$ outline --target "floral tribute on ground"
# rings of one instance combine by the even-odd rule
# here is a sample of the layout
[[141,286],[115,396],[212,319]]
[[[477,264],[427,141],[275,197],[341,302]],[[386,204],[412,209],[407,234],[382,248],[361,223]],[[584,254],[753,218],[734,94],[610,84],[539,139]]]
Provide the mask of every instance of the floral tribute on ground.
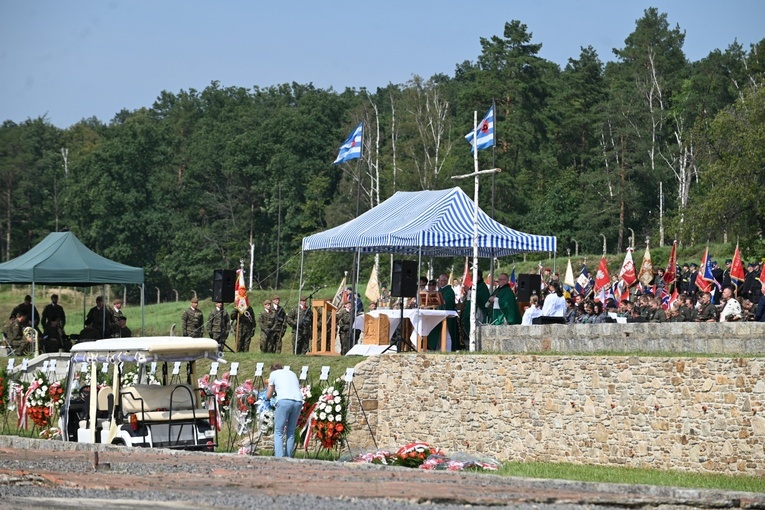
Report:
[[501,464],[492,458],[461,453],[446,454],[444,450],[424,442],[413,442],[400,447],[394,452],[390,450],[381,450],[352,454],[341,457],[340,461],[399,466],[431,470],[468,471],[498,470]]
[[48,379],[42,372],[38,372],[33,380],[25,390],[23,399],[19,408],[19,427],[28,428],[30,418],[40,430],[40,437],[47,439],[60,437],[60,429],[50,426],[63,402],[64,389],[60,382],[49,383]]
[[329,450],[337,447],[349,432],[346,422],[346,415],[347,407],[344,392],[344,384],[339,378],[335,384],[324,389],[319,397],[312,415],[312,424],[311,429],[313,434],[320,443],[322,448]]
[[231,387],[229,380],[230,375],[227,371],[220,379],[214,379],[211,383],[209,373],[198,380],[198,387],[204,390],[205,396],[214,398],[217,408],[217,427],[219,432],[222,427],[222,419],[229,415],[231,399],[234,392]]

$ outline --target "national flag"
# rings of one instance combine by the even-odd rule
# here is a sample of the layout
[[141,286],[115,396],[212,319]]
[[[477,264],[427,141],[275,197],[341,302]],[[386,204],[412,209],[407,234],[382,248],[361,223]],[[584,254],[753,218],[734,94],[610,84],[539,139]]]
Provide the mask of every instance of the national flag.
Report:
[[738,243],[737,243],[736,247],[732,261],[730,272],[731,283],[736,287],[736,294],[739,285],[745,280],[745,273]]
[[702,258],[700,267],[696,279],[697,288],[701,291],[706,292],[710,292],[712,289],[711,282],[714,278],[712,272],[711,260],[708,253],[708,248],[707,248]]
[[640,270],[638,275],[638,279],[644,286],[648,286],[653,282],[654,276],[652,263],[651,256],[647,245],[646,248]]
[[467,256],[465,260],[465,265],[462,282],[462,286],[463,292],[468,289],[472,288],[472,277],[468,260]]
[[761,263],[762,269],[760,274],[759,279],[761,283],[765,283],[765,262],[760,261],[762,262]]
[[677,288],[676,287],[669,298],[668,305],[667,309],[671,308],[674,303],[678,298],[679,296]]
[[669,289],[675,283],[677,270],[677,257],[676,252],[677,242],[676,239],[673,243],[667,265],[666,270],[663,276],[663,279]]
[[616,285],[614,289],[613,288],[614,297],[617,303],[620,303],[625,295],[626,294],[629,298],[628,288],[624,280],[619,280]]
[[338,155],[336,159],[333,163],[334,164],[342,163],[353,159],[357,159],[361,157],[362,145],[363,123],[362,121],[340,147]]
[[332,300],[332,305],[338,308],[342,305],[343,299],[346,283],[347,274],[343,278],[339,286],[337,291]]
[[633,260],[632,255],[632,249],[628,247],[623,264],[619,273],[620,280],[624,282],[627,288],[633,285],[637,281],[637,277]]
[[509,284],[512,289],[516,288],[517,279],[515,267],[514,265],[509,280]]
[[567,290],[573,289],[575,286],[575,281],[572,268],[571,262],[569,257],[567,264],[567,267],[563,282],[568,288]]
[[366,287],[365,296],[372,302],[376,302],[380,299],[380,295],[378,275],[378,268],[377,263],[375,260],[369,280]]
[[[471,130],[464,138],[473,146],[475,137],[475,149],[479,150],[491,147],[495,145],[494,136],[494,108],[492,105],[486,115],[478,125],[476,131]],[[471,153],[474,151],[471,147]]]
[[610,278],[608,270],[607,263],[605,256],[603,256],[600,261],[596,274],[594,288],[594,290],[596,293],[607,286],[610,282]]
[[247,289],[244,278],[244,273],[243,269],[238,269],[236,274],[238,274],[234,289],[236,298],[235,301],[235,308],[242,314],[244,314],[249,306],[248,300]]
[[661,305],[663,310],[668,310],[670,305],[670,296],[668,292],[667,291],[666,287],[662,287],[660,293]]
[[577,293],[585,298],[589,296],[592,291],[592,285],[593,283],[585,264],[583,264],[579,275],[577,278],[575,285],[575,289]]

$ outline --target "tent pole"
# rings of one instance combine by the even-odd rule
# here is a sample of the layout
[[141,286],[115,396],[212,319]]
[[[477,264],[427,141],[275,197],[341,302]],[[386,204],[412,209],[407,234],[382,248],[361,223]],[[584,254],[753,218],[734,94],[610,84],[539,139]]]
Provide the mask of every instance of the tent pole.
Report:
[[[33,279],[32,284],[32,297],[31,322],[32,326],[36,333],[37,329],[35,326],[35,312],[36,308],[35,287],[35,283]],[[37,356],[39,352],[39,347],[38,342],[39,342],[37,333],[34,335],[35,340],[34,345],[34,356]]]
[[301,253],[300,274],[299,278],[298,301],[297,307],[296,326],[294,329],[294,333],[295,335],[293,345],[293,354],[297,355],[297,346],[301,321],[301,316],[300,304],[301,296],[303,285],[303,278],[304,256],[304,252],[301,248]]
[[141,303],[142,323],[141,327],[142,331],[142,336],[145,336],[145,301],[144,299],[145,283],[141,283]]

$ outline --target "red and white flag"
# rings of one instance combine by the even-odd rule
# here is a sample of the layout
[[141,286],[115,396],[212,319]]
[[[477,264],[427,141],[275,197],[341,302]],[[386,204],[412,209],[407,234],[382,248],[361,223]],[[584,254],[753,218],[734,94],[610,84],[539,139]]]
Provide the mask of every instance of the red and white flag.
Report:
[[596,273],[594,287],[594,291],[596,294],[603,288],[607,286],[610,282],[610,278],[608,270],[607,263],[605,256],[604,255],[601,259]]
[[247,289],[244,278],[244,273],[242,269],[237,270],[238,276],[235,285],[235,306],[240,313],[244,314],[249,306],[248,300]]
[[700,268],[696,278],[696,284],[699,290],[705,292],[710,292],[712,288],[711,281],[707,276],[706,272],[710,273],[708,276],[711,277],[711,267],[710,267],[708,271],[707,267],[709,264],[709,260],[708,247],[704,254],[702,259]]
[[627,287],[634,285],[637,280],[637,277],[633,260],[632,255],[632,250],[628,247],[623,264],[619,273],[619,279],[625,283]]
[[745,273],[738,244],[737,243],[732,262],[730,272],[731,283],[736,286],[736,293],[738,288],[738,287],[745,279]]

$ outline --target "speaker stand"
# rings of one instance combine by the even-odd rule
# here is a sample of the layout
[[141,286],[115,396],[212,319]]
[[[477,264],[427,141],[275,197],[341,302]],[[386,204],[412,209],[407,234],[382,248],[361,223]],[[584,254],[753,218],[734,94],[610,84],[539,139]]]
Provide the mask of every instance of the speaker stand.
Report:
[[[409,347],[411,351],[417,352],[417,350],[408,338],[404,338],[403,329],[404,331],[404,310],[403,306],[400,306],[400,321],[397,330],[397,337],[395,333],[389,345],[381,354],[384,354],[393,347],[396,345],[397,353],[401,353],[405,345]],[[403,298],[402,296],[401,304],[403,305]]]

